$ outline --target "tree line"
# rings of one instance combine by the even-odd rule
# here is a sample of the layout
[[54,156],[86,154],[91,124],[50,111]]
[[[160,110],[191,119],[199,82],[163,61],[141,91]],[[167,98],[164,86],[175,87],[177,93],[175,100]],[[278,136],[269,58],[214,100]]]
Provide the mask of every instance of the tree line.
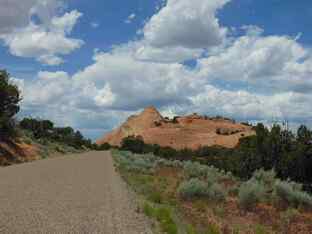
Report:
[[91,140],[86,138],[82,135],[80,131],[76,131],[70,127],[55,127],[55,125],[52,121],[48,120],[42,120],[30,118],[24,118],[19,124],[20,128],[31,132],[34,138],[39,139],[46,139],[51,141],[63,143],[67,145],[71,146],[77,149],[80,149],[84,147],[90,149],[95,148]]
[[43,120],[31,118],[25,118],[20,122],[15,119],[16,114],[19,112],[20,108],[19,104],[21,100],[21,95],[19,90],[17,86],[13,84],[10,80],[10,74],[4,70],[0,70],[0,141],[4,141],[13,140],[20,135],[20,130],[25,130],[31,132],[33,137],[36,139],[44,139],[64,143],[75,148],[80,149],[84,147],[92,149],[98,149],[97,145],[93,144],[91,140],[86,138],[82,135],[80,131],[76,131],[70,127],[55,127],[55,125],[52,121],[48,120]]
[[312,180],[312,131],[303,125],[299,127],[296,134],[293,133],[289,130],[282,129],[281,125],[275,125],[270,129],[260,123],[254,127],[257,135],[246,137],[241,139],[237,147],[231,149],[218,146],[204,146],[196,150],[184,149],[180,150],[176,150],[170,147],[162,147],[158,145],[145,144],[141,137],[128,137],[122,140],[121,149],[130,151],[136,153],[152,153],[158,156],[174,160],[191,160],[196,161],[217,167],[226,171],[230,171],[235,175],[243,179],[249,179],[255,171],[262,169],[269,170],[274,169],[278,177],[285,180],[289,179],[304,184],[306,189],[311,190]]

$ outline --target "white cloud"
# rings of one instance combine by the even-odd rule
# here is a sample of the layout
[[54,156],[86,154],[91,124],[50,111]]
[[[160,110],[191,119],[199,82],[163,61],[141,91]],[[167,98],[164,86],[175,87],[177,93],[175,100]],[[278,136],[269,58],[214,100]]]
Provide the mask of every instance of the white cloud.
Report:
[[[82,14],[76,10],[68,12],[61,16],[57,16],[57,11],[60,1],[54,1],[50,0],[45,2],[45,4],[41,1],[26,1],[27,6],[21,13],[21,15],[28,15],[28,21],[25,16],[17,17],[17,21],[14,25],[13,18],[9,28],[0,25],[0,38],[9,49],[11,54],[21,57],[33,58],[42,63],[49,65],[58,65],[64,62],[61,56],[66,55],[79,48],[83,45],[83,41],[78,39],[68,38],[68,36]],[[15,5],[15,1],[8,3],[0,3],[0,8],[7,5],[8,10],[12,10],[12,15],[19,15],[13,8]],[[30,16],[35,15],[39,17],[40,22],[32,22]],[[18,22],[20,17],[22,22]],[[5,21],[6,15],[3,17]]]
[[185,0],[168,0],[166,5],[158,13],[154,15],[144,27],[143,31],[145,39],[154,47],[166,47],[170,46],[175,47],[177,46],[189,48],[208,48],[212,46],[220,45],[225,38],[227,29],[221,26],[220,25],[216,15],[217,10],[222,8],[230,0],[191,0],[193,1]]
[[125,23],[129,24],[133,22],[133,21],[136,17],[136,14],[132,13],[132,15],[131,13],[125,21]]
[[248,33],[247,35],[239,38],[228,48],[218,55],[208,57],[199,60],[198,68],[200,71],[200,76],[204,78],[208,82],[217,82],[224,81],[229,85],[234,87],[238,85],[247,87],[258,91],[265,92],[275,93],[287,91],[306,92],[312,89],[311,66],[311,55],[308,50],[301,46],[298,42],[291,38],[284,36],[270,36],[264,37],[258,34],[252,34]]
[[95,29],[99,27],[101,25],[97,22],[92,22],[91,21],[90,26]]
[[157,13],[147,20],[143,29],[137,32],[143,35],[142,39],[136,42],[136,57],[141,60],[154,61],[165,63],[183,62],[187,60],[199,58],[203,53],[224,45],[226,41],[227,28],[221,26],[216,16],[217,11],[221,9],[229,0],[214,0],[210,1],[202,0],[196,0],[192,1],[184,0],[168,0]]
[[3,34],[10,33],[16,29],[19,29],[27,26],[30,20],[33,15],[37,16],[43,23],[47,23],[51,17],[62,5],[63,0],[47,0],[43,1],[39,0],[22,0],[24,1],[16,0],[0,0],[0,35]]
[[[217,10],[222,8],[228,1],[224,0],[202,1],[168,0],[167,4],[148,21],[144,27],[142,39],[115,46],[108,52],[95,51],[93,63],[71,76],[65,72],[39,72],[36,80],[15,83],[23,87],[24,98],[23,103],[23,114],[32,113],[36,116],[47,116],[58,123],[67,124],[92,132],[102,133],[99,129],[108,130],[122,121],[129,115],[149,105],[157,105],[166,115],[183,114],[195,112],[212,115],[219,114],[239,119],[258,120],[287,119],[294,122],[299,120],[312,122],[312,94],[312,64],[311,51],[299,43],[296,38],[285,36],[264,36],[261,28],[251,25],[241,27],[247,32],[243,36],[227,40],[226,35],[227,29],[221,26],[216,17]],[[60,55],[68,53],[80,46],[81,41],[76,41],[76,46],[70,46],[76,40],[67,38],[79,17],[79,12],[70,12],[49,22],[49,28],[54,30],[46,31],[44,27],[32,24],[26,28],[36,37],[44,37],[44,41],[48,41],[49,47],[40,44],[36,39],[38,46],[29,49],[26,36],[18,43],[11,42],[11,52],[35,57],[47,63],[55,64],[62,63]],[[197,66],[193,69],[180,64],[187,59],[196,59]],[[60,36],[57,42],[48,40],[50,31]],[[15,31],[23,34],[24,29]]]
[[[78,113],[88,112],[91,116],[98,116],[99,111],[113,113],[111,121],[112,126],[118,123],[124,118],[118,118],[118,122],[113,120],[119,112],[124,117],[131,112],[141,109],[149,105],[155,105],[161,108],[164,113],[181,114],[195,112],[213,115],[219,114],[239,119],[260,120],[287,119],[292,121],[312,119],[311,109],[312,95],[306,91],[311,90],[311,61],[309,51],[293,39],[287,37],[275,36],[265,37],[258,34],[249,34],[236,39],[233,44],[221,52],[198,60],[198,66],[194,69],[190,69],[178,63],[161,63],[149,60],[141,60],[136,57],[136,50],[132,48],[131,43],[115,47],[111,52],[105,53],[97,52],[94,56],[94,63],[71,77],[66,73],[62,72],[51,73],[39,72],[37,82],[28,83],[24,89],[29,92],[25,97],[25,104],[41,106],[43,113],[48,107],[59,113],[59,119],[63,109],[71,110]],[[230,87],[223,86],[230,83]],[[224,82],[220,86],[218,82]],[[249,86],[244,85],[245,81]]]
[[[312,94],[302,94],[292,91],[267,95],[253,93],[243,90],[235,91],[231,91],[217,88],[211,85],[205,85],[205,91],[193,97],[192,96],[193,107],[197,112],[210,114],[213,115],[217,114],[221,115],[230,116],[238,119],[255,120],[264,120],[271,122],[274,120],[289,120],[293,122],[300,120],[303,122],[312,118],[311,112],[312,108],[309,104],[312,100]],[[311,121],[308,124],[312,124]]]

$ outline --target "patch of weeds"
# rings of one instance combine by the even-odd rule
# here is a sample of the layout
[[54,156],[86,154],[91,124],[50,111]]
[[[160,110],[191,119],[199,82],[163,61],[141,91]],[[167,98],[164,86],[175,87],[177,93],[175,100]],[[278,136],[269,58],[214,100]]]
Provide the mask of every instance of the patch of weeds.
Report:
[[159,188],[164,191],[166,189],[168,185],[168,183],[167,179],[162,177],[158,177]]
[[226,217],[225,216],[225,211],[224,206],[220,205],[219,205],[213,208],[213,210],[214,214],[219,217],[222,218]]
[[157,219],[160,223],[161,227],[163,231],[169,234],[177,234],[178,230],[176,225],[173,219],[172,220],[171,211],[169,208],[165,207],[160,207],[162,208],[158,208],[156,212],[156,217]]
[[55,150],[58,152],[63,154],[67,152],[63,149],[63,148],[59,146],[55,146]]
[[231,233],[236,234],[240,234],[240,232],[241,228],[236,226],[236,227],[233,228],[233,232]]
[[219,228],[216,224],[210,223],[207,227],[206,231],[203,233],[208,234],[221,234],[221,232]]
[[287,210],[281,214],[281,219],[283,227],[287,228],[294,220],[299,214],[298,210],[291,208]]
[[205,213],[207,211],[206,202],[202,200],[199,200],[194,202],[194,207],[198,212]]
[[186,233],[189,234],[198,234],[194,226],[192,225],[187,225],[186,229]]
[[130,186],[138,193],[143,195],[147,195],[153,192],[154,189],[152,184],[153,178],[152,176],[148,175],[134,173],[130,172],[132,173],[123,172],[124,176],[125,177],[123,177]]
[[148,195],[147,199],[152,202],[159,204],[160,204],[164,201],[163,200],[161,193],[157,191],[153,191],[152,193]]
[[143,205],[143,211],[146,216],[150,218],[154,217],[155,215],[155,208],[151,206],[148,202],[145,202]]
[[266,231],[265,227],[259,224],[258,223],[255,227],[254,232],[255,230],[255,234],[268,234],[268,232]]
[[165,233],[170,234],[176,234],[178,233],[178,229],[177,226],[172,217],[172,213],[169,207],[156,207],[147,202],[146,201],[143,205],[143,211],[146,216],[150,218],[154,218],[159,222],[161,230]]

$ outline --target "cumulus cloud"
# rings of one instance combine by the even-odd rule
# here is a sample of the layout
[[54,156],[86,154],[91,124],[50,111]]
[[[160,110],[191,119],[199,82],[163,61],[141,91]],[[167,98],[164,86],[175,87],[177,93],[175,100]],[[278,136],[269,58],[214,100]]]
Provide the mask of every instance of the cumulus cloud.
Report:
[[231,0],[215,0],[211,1],[199,0],[192,1],[184,0],[169,0],[163,4],[161,9],[147,21],[142,29],[138,30],[138,34],[142,35],[142,39],[136,42],[136,57],[142,60],[169,63],[183,62],[187,60],[200,58],[203,53],[211,50],[217,47],[223,46],[226,42],[227,28],[221,26],[216,16],[218,10],[222,9],[224,5]]
[[[179,64],[166,64],[136,60],[128,51],[117,49],[109,53],[99,53],[94,56],[95,63],[72,77],[78,87],[86,87],[91,85],[95,88],[93,92],[97,93],[96,97],[103,97],[102,93],[104,89],[106,99],[105,104],[110,103],[111,105],[106,107],[122,110],[134,110],[138,108],[143,108],[147,105],[154,103],[159,106],[171,104],[173,102],[177,104],[187,102],[187,96],[181,96],[179,91],[183,90],[191,94],[193,91],[189,85],[190,72],[185,69],[183,65]],[[95,102],[99,104],[98,98]],[[112,93],[114,98],[109,94]]]
[[168,0],[166,5],[158,13],[154,15],[144,27],[143,31],[145,39],[153,46],[158,47],[179,46],[189,48],[207,48],[221,44],[226,35],[227,29],[221,26],[220,25],[216,15],[217,10],[222,8],[230,0],[213,0],[209,1],[203,0],[195,0],[191,1],[187,0]]
[[[44,1],[46,2],[32,0],[34,1],[27,0],[20,5],[26,7],[18,13],[14,7],[20,3],[13,1],[0,3],[0,9],[2,6],[10,12],[10,15],[16,16],[16,22],[5,14],[0,16],[0,23],[2,17],[3,17],[4,22],[9,21],[8,27],[0,24],[0,38],[9,49],[11,54],[21,57],[34,58],[41,63],[49,65],[58,65],[64,62],[61,56],[66,55],[79,48],[83,45],[83,41],[78,39],[68,38],[73,28],[82,14],[76,10],[71,11],[59,16],[57,14],[57,10],[62,2],[56,0]],[[36,15],[39,22],[34,22],[30,19],[32,15]],[[54,11],[54,15],[50,13]]]
[[[95,115],[99,112],[130,113],[150,105],[155,105],[166,113],[174,113],[183,114],[191,112],[205,113],[212,115],[219,114],[240,119],[262,120],[275,118],[295,120],[312,118],[312,111],[309,104],[312,100],[311,94],[306,92],[311,82],[310,76],[311,72],[310,65],[311,61],[308,55],[308,50],[289,37],[269,37],[245,35],[238,39],[223,52],[198,60],[198,66],[194,69],[190,69],[179,63],[162,63],[137,59],[135,52],[129,44],[113,48],[111,52],[95,54],[93,64],[70,77],[66,72],[39,72],[37,81],[28,84],[29,90],[26,100],[29,104],[43,106],[57,105],[61,109],[66,107],[80,112],[85,111]],[[222,81],[231,84],[230,87],[217,85]],[[247,82],[248,86],[244,86],[241,82]],[[277,83],[282,84],[277,89]]]
[[[212,115],[218,114],[245,120],[260,120],[287,119],[291,121],[312,121],[312,94],[312,64],[311,51],[299,43],[296,38],[278,35],[264,36],[262,28],[252,25],[242,26],[245,35],[229,40],[224,44],[228,30],[220,25],[215,13],[229,1],[224,0],[200,1],[168,0],[166,4],[148,21],[142,31],[144,35],[139,40],[113,46],[112,51],[104,52],[96,51],[93,58],[93,63],[72,75],[62,71],[54,72],[39,72],[35,80],[22,82],[14,81],[23,87],[24,98],[23,103],[23,114],[31,113],[36,116],[46,116],[60,123],[79,127],[89,133],[98,134],[107,131],[118,124],[131,114],[149,105],[154,105],[170,116],[195,112]],[[66,14],[51,21],[53,32],[62,35],[65,40],[79,18],[77,12]],[[58,63],[61,58],[53,53],[46,53],[39,45],[37,54],[41,59]],[[197,65],[193,69],[182,64],[187,59],[195,59]],[[206,53],[209,48],[215,48],[214,53]],[[28,51],[23,47],[17,47],[19,51]]]
[[311,55],[305,48],[292,38],[285,36],[270,36],[264,37],[258,34],[248,34],[239,38],[228,48],[218,55],[203,58],[198,61],[198,67],[201,76],[205,78],[209,82],[218,82],[223,81],[233,87],[238,86],[245,86],[259,92],[268,92],[273,93],[288,91],[306,92],[310,91],[312,87],[311,71]]
[[43,1],[37,0],[22,0],[24,1],[16,0],[0,0],[0,35],[3,34],[10,33],[16,29],[24,27],[28,25],[30,20],[33,15],[37,16],[42,22],[46,23],[47,19],[51,17],[51,13],[61,6],[62,1],[54,0],[47,0]]
[[126,25],[127,24],[133,23],[131,22],[136,18],[136,14],[133,13],[129,15],[125,21]]

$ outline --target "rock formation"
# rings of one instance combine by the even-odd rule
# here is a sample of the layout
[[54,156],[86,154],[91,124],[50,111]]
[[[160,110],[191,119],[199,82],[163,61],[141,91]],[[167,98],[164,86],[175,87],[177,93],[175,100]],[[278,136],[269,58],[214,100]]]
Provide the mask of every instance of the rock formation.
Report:
[[202,146],[211,146],[216,145],[231,148],[235,147],[238,143],[240,138],[256,134],[251,127],[246,125],[236,123],[232,120],[219,117],[220,118],[210,118],[201,116],[194,114],[188,116],[176,117],[172,120],[165,118],[153,107],[147,107],[141,114],[129,117],[127,121],[118,128],[109,133],[97,141],[98,144],[108,143],[115,146],[120,146],[122,139],[129,136],[141,136],[145,142],[151,144],[158,144],[161,146],[169,146],[176,149],[181,149],[185,148],[196,149]]

